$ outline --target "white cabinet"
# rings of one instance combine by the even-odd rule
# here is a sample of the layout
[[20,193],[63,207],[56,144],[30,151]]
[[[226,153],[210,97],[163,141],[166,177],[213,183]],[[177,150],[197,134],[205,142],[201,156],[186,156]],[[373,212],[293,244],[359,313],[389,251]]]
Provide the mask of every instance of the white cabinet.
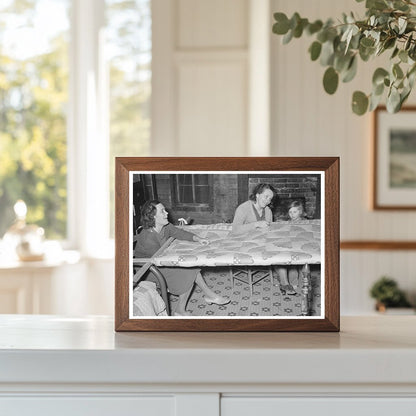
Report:
[[327,397],[315,398],[295,397],[297,398],[253,397],[224,397],[221,401],[221,416],[252,416],[256,414],[263,416],[290,415],[329,416],[349,416],[353,415],[380,416],[390,416],[397,413],[401,416],[414,416],[416,413],[416,398],[359,398],[355,397],[345,398],[331,398]]
[[0,314],[38,314],[85,315],[89,314],[108,315],[114,310],[114,259],[80,259],[79,253],[74,251],[65,251],[59,259],[34,262],[7,261],[0,256]]
[[31,416],[47,416],[51,415],[68,416],[117,416],[121,415],[126,416],[175,416],[175,399],[173,395],[167,396],[143,397],[106,397],[96,396],[92,395],[85,397],[73,395],[67,396],[59,396],[44,395],[40,397],[26,397],[18,396],[14,398],[0,398],[0,408],[3,414],[9,416],[18,416],[29,414],[29,410]]
[[76,415],[101,416],[123,415],[174,416],[273,416],[287,414],[294,416],[350,416],[355,414],[373,416],[416,416],[416,316],[395,316],[347,317],[341,318],[341,333],[115,333],[113,319],[105,317],[81,317],[75,318],[41,315],[0,315],[0,415],[16,416],[29,413],[34,416]]

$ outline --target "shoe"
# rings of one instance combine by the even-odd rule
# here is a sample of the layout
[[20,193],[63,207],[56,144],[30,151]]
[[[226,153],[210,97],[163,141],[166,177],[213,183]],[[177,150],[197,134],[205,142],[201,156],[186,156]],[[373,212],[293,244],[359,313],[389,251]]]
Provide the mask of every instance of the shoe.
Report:
[[286,284],[288,285],[280,285],[280,290],[283,296],[284,295],[296,295],[297,293],[291,284]]
[[229,303],[230,303],[230,299],[225,298],[225,297],[218,296],[215,298],[210,298],[206,297],[204,298],[207,303],[210,304],[225,305]]
[[175,313],[174,311],[173,316],[191,316],[191,313],[189,312],[182,313],[176,312]]

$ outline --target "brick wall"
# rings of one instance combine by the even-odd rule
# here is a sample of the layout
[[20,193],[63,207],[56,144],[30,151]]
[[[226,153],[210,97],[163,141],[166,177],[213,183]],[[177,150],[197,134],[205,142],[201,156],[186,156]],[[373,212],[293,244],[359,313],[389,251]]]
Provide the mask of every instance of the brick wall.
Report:
[[278,197],[273,203],[273,210],[275,218],[282,218],[286,216],[287,212],[287,206],[294,200],[299,200],[303,202],[305,206],[305,211],[309,218],[320,218],[321,211],[320,206],[320,179],[319,175],[309,174],[281,174],[277,175],[257,175],[249,176],[249,186],[250,192],[259,183],[269,183],[276,189]]
[[294,200],[300,200],[304,203],[307,215],[311,218],[320,218],[320,175],[294,174],[265,175],[251,174],[213,174],[212,208],[201,208],[175,209],[173,201],[171,186],[171,179],[169,174],[156,174],[156,183],[158,199],[165,205],[169,213],[169,220],[176,225],[178,218],[191,218],[194,224],[209,224],[225,222],[232,222],[236,207],[242,202],[247,200],[249,195],[256,184],[264,182],[269,183],[277,190],[278,198],[273,201],[273,211],[275,219],[286,218],[287,212],[287,205]]

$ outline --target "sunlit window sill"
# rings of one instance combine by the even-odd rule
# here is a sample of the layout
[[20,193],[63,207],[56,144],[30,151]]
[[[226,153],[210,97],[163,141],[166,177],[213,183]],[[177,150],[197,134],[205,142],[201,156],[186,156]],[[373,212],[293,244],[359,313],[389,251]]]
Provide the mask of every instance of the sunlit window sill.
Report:
[[0,255],[0,269],[16,269],[25,270],[30,269],[53,268],[58,267],[62,265],[69,264],[76,264],[80,262],[81,258],[79,251],[73,250],[62,250],[58,255],[56,254],[52,256],[46,254],[43,260],[35,261],[22,261],[6,252],[1,254]]
[[73,249],[62,249],[60,243],[55,241],[49,241],[45,243],[45,254],[43,259],[38,261],[23,261],[19,260],[15,253],[2,245],[2,241],[0,239],[0,269],[17,269],[24,270],[28,269],[51,268],[63,265],[77,264],[82,261],[92,262],[99,261],[109,262],[114,261],[114,240],[109,240],[98,247],[94,250],[88,253],[82,253],[81,250]]

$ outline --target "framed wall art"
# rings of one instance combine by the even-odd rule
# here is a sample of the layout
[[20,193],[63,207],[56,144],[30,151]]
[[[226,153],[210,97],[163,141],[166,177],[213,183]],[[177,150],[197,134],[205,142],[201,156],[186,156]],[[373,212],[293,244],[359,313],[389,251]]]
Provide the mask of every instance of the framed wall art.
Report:
[[115,331],[339,331],[339,159],[335,157],[311,158],[116,158],[116,210]]
[[373,145],[374,149],[373,198],[373,208],[377,210],[412,210],[416,208],[416,107],[405,107],[399,113],[393,114],[388,113],[385,107],[380,107],[374,111],[374,138]]

